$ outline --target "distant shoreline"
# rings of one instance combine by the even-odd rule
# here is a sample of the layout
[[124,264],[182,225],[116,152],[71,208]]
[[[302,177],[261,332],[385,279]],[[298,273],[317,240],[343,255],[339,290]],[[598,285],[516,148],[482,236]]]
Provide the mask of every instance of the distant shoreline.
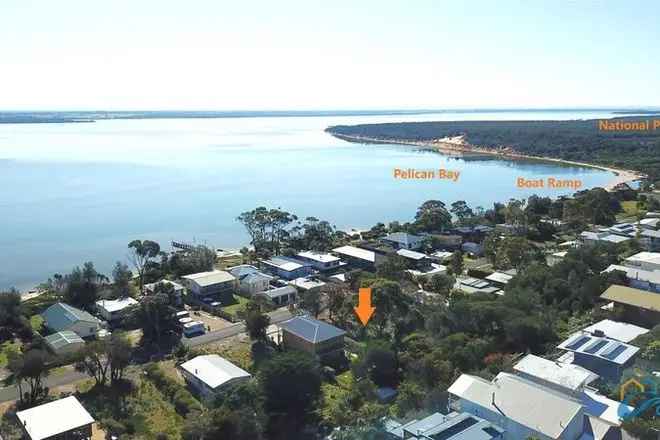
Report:
[[602,188],[612,192],[613,188],[622,183],[626,184],[646,178],[645,174],[632,170],[626,170],[597,164],[573,161],[564,159],[523,154],[509,149],[495,149],[475,146],[465,142],[462,137],[437,139],[430,141],[416,141],[401,139],[388,139],[364,136],[340,134],[329,129],[328,132],[335,137],[349,142],[369,144],[392,144],[414,146],[437,152],[448,152],[466,154],[485,154],[512,160],[529,160],[556,163],[597,169],[613,173],[615,177]]
[[212,119],[266,117],[298,117],[393,116],[443,114],[514,113],[519,112],[535,113],[608,112],[614,115],[643,115],[660,114],[660,110],[642,109],[608,108],[527,108],[493,109],[486,108],[476,109],[405,109],[317,110],[225,110],[221,111],[207,110],[86,110],[53,111],[47,110],[23,111],[0,110],[0,124],[82,123],[107,120],[154,119]]

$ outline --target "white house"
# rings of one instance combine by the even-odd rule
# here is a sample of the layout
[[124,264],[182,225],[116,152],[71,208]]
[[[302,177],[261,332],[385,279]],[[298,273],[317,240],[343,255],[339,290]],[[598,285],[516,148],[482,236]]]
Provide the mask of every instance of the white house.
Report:
[[346,264],[341,262],[341,259],[331,254],[313,251],[304,251],[297,254],[297,258],[302,260],[311,264],[313,268],[321,272],[336,269]]
[[42,314],[44,321],[44,325],[51,330],[55,332],[70,330],[77,334],[83,338],[94,337],[103,326],[102,321],[86,312],[64,303],[59,302],[52,305],[45,310]]
[[198,356],[180,365],[179,368],[187,383],[204,399],[213,399],[219,393],[229,385],[247,380],[251,377],[251,374],[216,354]]
[[595,335],[601,335],[614,340],[625,343],[629,343],[636,338],[641,335],[648,333],[648,329],[636,325],[605,319],[582,329],[582,332]]
[[100,300],[96,302],[96,307],[99,314],[108,322],[116,322],[122,318],[126,310],[138,304],[138,301],[130,297],[126,297],[113,300]]
[[499,373],[492,382],[473,375],[462,374],[448,389],[451,409],[472,414],[503,428],[505,440],[519,440],[534,437],[545,439],[577,440],[583,431],[585,413],[581,404],[575,400],[522,377],[507,373]]
[[65,398],[54,401],[22,411],[18,411],[16,415],[24,432],[29,439],[34,440],[59,439],[83,439],[92,437],[92,424],[96,421],[73,395]]
[[590,383],[597,379],[598,375],[577,365],[557,361],[553,361],[529,354],[527,355],[513,367],[516,374],[524,378],[542,385],[573,399],[582,405],[585,413],[588,417],[586,431],[591,431],[596,439],[620,438],[620,415],[632,410],[634,408],[627,406],[622,408],[621,403],[598,393],[595,388],[590,387]]
[[585,231],[580,234],[579,238],[582,243],[586,245],[594,245],[598,243],[607,243],[618,244],[623,243],[629,241],[632,237],[615,234],[607,231],[593,232],[589,231]]
[[251,296],[269,289],[270,282],[275,278],[262,272],[257,268],[251,265],[240,265],[226,269],[238,280],[239,290],[242,294]]
[[625,273],[629,286],[632,287],[656,293],[660,293],[660,270],[651,271],[619,265],[611,265],[602,272],[607,273],[617,271]]
[[649,271],[660,270],[660,253],[656,252],[640,252],[636,254],[629,257],[624,260],[624,265],[632,268],[636,268]]

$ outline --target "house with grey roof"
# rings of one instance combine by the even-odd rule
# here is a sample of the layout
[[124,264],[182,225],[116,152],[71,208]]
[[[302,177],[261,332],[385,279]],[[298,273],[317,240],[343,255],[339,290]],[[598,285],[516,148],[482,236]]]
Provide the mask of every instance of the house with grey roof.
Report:
[[282,285],[278,287],[272,286],[266,290],[260,292],[255,295],[267,298],[271,301],[277,306],[284,306],[293,302],[294,302],[297,296],[297,290],[294,286],[288,285]]
[[452,412],[446,415],[435,413],[421,419],[414,419],[403,424],[392,419],[385,420],[383,427],[388,440],[458,440],[492,440],[503,439],[504,431],[501,427],[479,417],[466,413]]
[[519,440],[528,438],[574,440],[579,439],[584,431],[585,413],[583,406],[578,400],[519,376],[502,372],[491,381],[473,375],[463,374],[449,387],[449,407],[455,412],[465,412],[486,420],[503,429],[503,440]]
[[268,260],[261,260],[262,267],[274,275],[287,280],[292,280],[301,277],[307,276],[313,273],[313,269],[312,264],[304,261],[282,256],[274,257]]
[[404,232],[395,232],[387,235],[380,240],[396,249],[416,250],[421,248],[424,240],[424,237]]
[[97,333],[105,325],[102,321],[87,312],[64,303],[58,302],[47,308],[41,315],[44,320],[44,326],[54,332],[59,332],[68,330],[74,332],[82,338],[87,338],[94,337]]
[[187,285],[193,297],[199,300],[206,298],[212,298],[224,304],[230,304],[233,300],[233,294],[236,289],[237,282],[235,277],[229,272],[218,270],[204,272],[183,276],[182,279]]
[[270,282],[275,278],[264,273],[254,266],[245,264],[229,268],[226,270],[230,273],[238,280],[239,290],[243,295],[251,296],[269,289]]
[[251,374],[216,354],[200,355],[181,364],[178,368],[188,384],[202,399],[211,400],[229,386],[249,379]]
[[102,299],[96,302],[96,307],[99,314],[108,322],[113,323],[120,321],[131,308],[139,304],[136,300],[130,297],[126,297],[113,300]]
[[656,252],[660,251],[660,231],[647,229],[644,229],[640,234],[640,243],[645,250],[652,252]]
[[342,353],[344,348],[344,339],[345,331],[323,321],[318,320],[308,316],[297,316],[278,325],[282,331],[282,340],[283,346],[287,349],[294,349],[304,351],[322,358]]
[[589,384],[598,379],[598,375],[577,365],[558,361],[554,361],[528,354],[513,367],[516,375],[571,398],[582,405],[586,417],[585,422],[585,435],[591,435],[590,439],[612,439],[621,438],[621,415],[633,410],[633,408],[601,394]]

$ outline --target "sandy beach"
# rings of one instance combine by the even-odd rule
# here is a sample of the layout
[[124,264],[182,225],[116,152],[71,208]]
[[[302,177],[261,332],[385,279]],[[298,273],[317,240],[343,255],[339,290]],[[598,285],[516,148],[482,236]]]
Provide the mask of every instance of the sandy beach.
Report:
[[485,154],[497,156],[509,159],[519,159],[552,162],[562,164],[593,168],[614,173],[612,180],[605,185],[604,189],[611,191],[618,185],[622,183],[630,183],[644,178],[647,176],[634,170],[626,170],[595,164],[548,157],[528,155],[520,153],[508,148],[495,149],[475,146],[466,142],[464,136],[459,136],[426,141],[394,140],[360,136],[339,135],[331,132],[334,136],[351,142],[374,143],[386,143],[415,146],[421,148],[447,153],[470,154]]

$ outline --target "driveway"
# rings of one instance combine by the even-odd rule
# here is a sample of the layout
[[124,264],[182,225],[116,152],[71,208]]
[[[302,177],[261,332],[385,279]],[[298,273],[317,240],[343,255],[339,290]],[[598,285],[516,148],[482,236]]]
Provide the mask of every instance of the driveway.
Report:
[[[241,322],[239,323],[231,324],[230,326],[206,333],[202,335],[191,338],[182,337],[182,343],[189,347],[194,347],[218,341],[219,340],[235,336],[246,331],[245,323]],[[292,316],[288,309],[284,308],[269,313],[271,324],[276,324],[290,319]]]

